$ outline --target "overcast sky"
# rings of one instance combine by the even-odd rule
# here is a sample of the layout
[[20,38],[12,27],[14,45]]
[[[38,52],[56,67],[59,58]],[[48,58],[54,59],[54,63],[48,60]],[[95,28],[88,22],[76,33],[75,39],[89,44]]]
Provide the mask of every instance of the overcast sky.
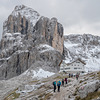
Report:
[[53,18],[51,17],[56,17],[61,24],[63,25],[64,29],[64,34],[78,33],[82,34],[86,33],[86,34],[88,33],[100,36],[100,0],[0,0],[0,36],[2,33],[3,23],[11,13],[16,5],[20,5],[23,4],[34,9],[35,10],[41,15],[46,17]]

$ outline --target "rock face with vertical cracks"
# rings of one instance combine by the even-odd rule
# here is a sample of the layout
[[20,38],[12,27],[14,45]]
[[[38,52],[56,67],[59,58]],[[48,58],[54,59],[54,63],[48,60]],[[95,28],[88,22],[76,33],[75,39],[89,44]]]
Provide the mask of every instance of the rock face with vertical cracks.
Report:
[[7,33],[11,33],[20,32],[22,34],[32,33],[33,32],[33,28],[36,23],[39,19],[40,17],[39,13],[31,8],[27,7],[23,5],[20,5],[16,6],[14,10],[12,12],[8,17],[7,19],[3,24],[3,34]]
[[57,50],[62,54],[63,52],[63,40],[64,42],[63,35],[63,28],[61,24],[57,22],[57,19],[56,18],[52,18],[50,21],[50,19],[45,17],[41,17],[37,23],[36,24],[34,28],[35,32],[35,34],[38,34],[43,36],[44,37],[45,37],[46,42],[51,46],[55,48]]
[[34,10],[23,5],[19,5],[21,6],[16,6],[14,10],[8,18],[4,23],[3,28],[3,33],[2,38],[0,44],[0,79],[8,79],[21,74],[25,71],[31,67],[35,70],[35,69],[40,68],[44,69],[49,71],[56,72],[59,70],[59,66],[61,62],[62,58],[63,50],[63,28],[61,24],[59,23],[58,22],[56,18],[54,18],[50,19],[45,17],[41,17],[38,13],[39,12],[34,11]]

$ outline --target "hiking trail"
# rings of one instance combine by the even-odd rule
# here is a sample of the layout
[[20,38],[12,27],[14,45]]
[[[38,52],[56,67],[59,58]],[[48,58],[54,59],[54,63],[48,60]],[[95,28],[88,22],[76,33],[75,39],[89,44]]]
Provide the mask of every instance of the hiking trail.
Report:
[[59,88],[56,89],[56,92],[54,92],[52,98],[51,96],[50,100],[75,100],[70,98],[74,97],[73,96],[73,92],[74,93],[77,86],[78,86],[79,80],[76,80],[75,76],[74,78],[68,78],[71,79],[71,82],[68,82],[68,84],[64,84],[64,88],[63,86],[60,87],[60,91],[59,93],[57,89]]

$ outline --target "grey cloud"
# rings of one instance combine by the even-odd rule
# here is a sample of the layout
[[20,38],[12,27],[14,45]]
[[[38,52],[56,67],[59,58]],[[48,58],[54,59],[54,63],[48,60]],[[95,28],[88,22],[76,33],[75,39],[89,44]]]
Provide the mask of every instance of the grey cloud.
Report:
[[2,25],[1,23],[5,22],[4,21],[12,11],[16,5],[23,4],[32,8],[38,12],[41,14],[39,15],[45,16],[50,18],[52,17],[56,17],[60,23],[62,23],[64,27],[65,33],[65,34],[76,33],[81,33],[79,34],[87,33],[91,33],[95,35],[100,35],[100,28],[99,30],[100,24],[100,8],[99,3],[100,5],[100,0],[0,0],[0,10],[1,8],[3,12],[0,13],[0,33],[2,33]]

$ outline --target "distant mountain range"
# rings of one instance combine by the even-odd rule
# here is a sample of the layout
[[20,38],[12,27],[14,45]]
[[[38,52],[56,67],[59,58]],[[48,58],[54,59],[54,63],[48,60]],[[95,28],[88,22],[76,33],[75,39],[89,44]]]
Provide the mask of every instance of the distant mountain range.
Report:
[[78,58],[80,58],[86,63],[85,68],[86,71],[96,71],[100,70],[100,37],[98,36],[94,36],[90,34],[85,34],[81,35],[77,34],[78,35],[72,34],[70,35],[65,35],[64,38],[64,52],[65,60],[63,60],[67,63],[71,62]]

